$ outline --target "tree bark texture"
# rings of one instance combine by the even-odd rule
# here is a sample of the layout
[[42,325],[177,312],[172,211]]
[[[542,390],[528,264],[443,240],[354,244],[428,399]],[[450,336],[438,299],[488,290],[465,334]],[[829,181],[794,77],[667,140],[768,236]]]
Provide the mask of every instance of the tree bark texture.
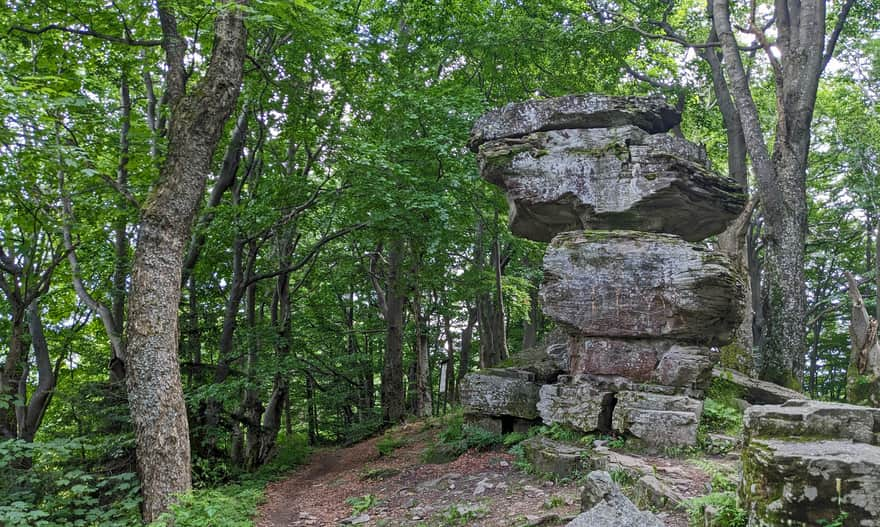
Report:
[[185,95],[183,62],[184,42],[177,33],[173,15],[160,3],[159,12],[168,64],[167,86],[171,112],[167,157],[161,167],[159,179],[144,206],[132,271],[126,354],[126,379],[130,409],[135,432],[137,461],[143,497],[142,513],[145,521],[151,522],[169,507],[177,494],[191,489],[189,430],[178,362],[178,312],[184,251],[191,232],[192,223],[202,198],[213,155],[227,120],[235,106],[241,86],[246,40],[243,11],[225,2],[214,22],[214,45],[206,74],[189,95]]
[[[767,145],[740,52],[732,27],[728,0],[712,0],[713,23],[720,42],[731,95],[741,123],[746,146],[756,178],[765,218],[765,254],[763,282],[763,301],[766,306],[764,340],[757,366],[762,379],[797,388],[802,387],[806,349],[806,302],[804,270],[807,211],[805,190],[807,158],[810,144],[810,129],[820,76],[834,49],[839,33],[837,28],[826,43],[825,0],[788,1],[778,0],[775,4],[775,23],[777,38],[772,50],[761,26],[762,22],[752,19],[748,29],[764,48],[773,72],[776,90],[776,126],[772,157]],[[838,16],[838,28],[842,28],[852,2],[843,3]]]
[[852,316],[850,328],[851,342],[851,350],[850,363],[847,374],[847,401],[856,404],[869,404],[875,407],[880,407],[880,342],[878,342],[878,320],[870,316],[858,288],[858,284],[852,274],[847,271],[848,290],[852,306]]

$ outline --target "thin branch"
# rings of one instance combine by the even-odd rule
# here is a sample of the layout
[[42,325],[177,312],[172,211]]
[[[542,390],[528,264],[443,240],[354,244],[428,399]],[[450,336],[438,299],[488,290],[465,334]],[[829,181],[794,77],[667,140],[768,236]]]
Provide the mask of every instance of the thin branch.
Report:
[[837,43],[844,27],[850,11],[856,0],[846,0],[842,6],[837,18],[834,29],[827,42],[825,54],[823,56],[822,69],[823,71],[831,59]]
[[38,28],[30,28],[18,25],[11,27],[9,31],[16,31],[24,33],[37,35],[52,31],[59,31],[84,36],[88,36],[114,43],[144,47],[153,47],[162,45],[163,40],[156,40],[150,39],[146,40],[138,39],[133,39],[127,30],[125,37],[118,37],[95,31],[90,28],[82,29],[67,27],[62,26],[58,24],[51,24]]

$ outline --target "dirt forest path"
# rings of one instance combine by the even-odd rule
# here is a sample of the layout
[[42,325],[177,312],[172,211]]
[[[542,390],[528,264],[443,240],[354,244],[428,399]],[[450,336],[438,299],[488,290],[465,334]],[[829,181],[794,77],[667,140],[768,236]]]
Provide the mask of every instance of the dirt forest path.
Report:
[[[270,484],[267,489],[267,501],[260,507],[255,524],[259,527],[326,527],[344,525],[361,525],[371,527],[442,527],[465,526],[492,527],[562,526],[579,512],[579,492],[576,482],[555,482],[525,473],[515,467],[514,457],[506,452],[468,452],[453,462],[445,464],[423,464],[422,457],[423,450],[436,440],[438,429],[424,429],[422,422],[403,426],[391,433],[403,443],[389,456],[380,456],[376,445],[380,438],[374,438],[347,448],[317,450],[308,463],[283,480]],[[683,512],[663,518],[670,527],[682,527],[687,525]],[[365,510],[355,512],[351,504],[346,502],[349,498],[358,499]]]

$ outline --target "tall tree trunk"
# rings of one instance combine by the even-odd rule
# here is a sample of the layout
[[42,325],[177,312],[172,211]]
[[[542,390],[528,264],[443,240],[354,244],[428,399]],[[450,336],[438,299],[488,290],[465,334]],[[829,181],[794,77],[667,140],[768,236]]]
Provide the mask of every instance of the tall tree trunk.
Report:
[[460,397],[460,386],[462,378],[469,372],[472,354],[473,336],[474,328],[478,318],[477,309],[468,307],[468,320],[465,327],[462,331],[461,340],[460,359],[455,391],[456,397]]
[[[501,284],[502,271],[501,266],[500,243],[496,231],[489,248],[489,257],[493,279],[493,286],[491,291],[483,291],[477,295],[476,303],[479,320],[480,346],[480,368],[491,368],[506,358],[507,354],[506,329]],[[484,243],[485,239],[485,225],[479,220],[477,228],[477,266],[480,277],[486,272],[485,251]]]
[[452,333],[450,317],[445,312],[442,317],[447,355],[446,358],[446,367],[445,402],[442,412],[447,412],[445,407],[447,403],[456,404],[458,400],[457,389],[457,378],[456,374],[454,338]]
[[[753,330],[753,314],[747,238],[754,205],[753,199],[735,221],[717,237],[719,251],[727,255],[731,260],[741,277],[744,287],[744,306],[742,323],[735,330],[732,343],[725,346],[722,352],[722,362],[726,367],[733,368],[747,374],[753,373],[754,368],[753,349],[754,345]],[[747,149],[743,129],[724,74],[721,53],[715,48],[705,48],[698,53],[709,64],[714,90],[724,125],[727,138],[727,147],[728,176],[738,182],[747,196],[749,191],[747,156]],[[708,41],[717,41],[717,34],[713,28],[710,32]]]
[[127,334],[126,379],[130,409],[135,432],[137,460],[143,498],[142,511],[145,522],[154,521],[179,495],[191,489],[189,430],[178,362],[178,315],[184,252],[211,168],[213,154],[228,118],[236,104],[241,84],[246,45],[244,10],[225,2],[214,22],[214,45],[206,73],[190,95],[185,95],[184,41],[177,32],[176,22],[169,6],[160,2],[158,10],[164,37],[163,45],[167,59],[167,85],[171,113],[167,156],[161,167],[160,176],[143,209],[132,271]]
[[848,290],[852,306],[852,316],[850,328],[851,346],[850,364],[847,373],[847,398],[849,402],[856,404],[869,404],[875,407],[880,407],[880,342],[878,342],[878,320],[869,316],[858,288],[858,284],[851,273],[846,272],[848,283]]
[[423,417],[431,416],[433,412],[432,401],[432,385],[430,381],[430,364],[428,330],[428,317],[423,311],[421,303],[421,292],[417,289],[414,293],[412,302],[416,328],[416,367],[417,371],[416,378],[416,415]]
[[371,278],[378,296],[381,310],[386,324],[386,344],[381,379],[381,400],[384,424],[396,424],[403,419],[405,412],[405,398],[403,362],[403,334],[405,294],[400,275],[403,262],[403,242],[395,241],[388,253],[385,288],[379,283],[376,273],[378,254],[374,255],[371,266]]
[[820,75],[831,57],[852,2],[847,0],[841,7],[837,25],[828,42],[825,41],[825,0],[776,1],[774,18],[777,37],[772,49],[765,36],[761,21],[751,20],[749,29],[764,48],[773,73],[776,90],[776,129],[771,157],[732,26],[728,0],[711,0],[714,26],[720,41],[731,94],[742,126],[747,149],[757,181],[765,219],[764,293],[766,334],[759,358],[759,374],[761,378],[794,388],[802,388],[806,347],[805,335],[806,305],[804,273],[806,222],[806,167],[810,141],[810,130]]
[[530,290],[530,305],[528,318],[523,321],[522,351],[533,348],[537,345],[538,337],[538,331],[542,324],[542,312],[540,307],[540,303],[538,295],[538,287],[532,287]]

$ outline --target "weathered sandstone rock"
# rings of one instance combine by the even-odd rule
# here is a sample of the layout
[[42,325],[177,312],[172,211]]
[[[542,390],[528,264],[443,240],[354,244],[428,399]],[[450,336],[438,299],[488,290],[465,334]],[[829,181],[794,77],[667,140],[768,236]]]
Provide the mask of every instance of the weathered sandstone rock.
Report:
[[749,514],[749,525],[755,527],[786,525],[801,527],[828,524],[840,519],[842,526],[880,526],[880,410],[846,404],[799,400],[790,400],[782,405],[752,406],[745,413],[742,481],[739,490],[742,501]]
[[569,129],[535,133],[519,138],[494,141],[480,146],[479,157],[481,176],[504,189],[510,205],[510,223],[513,234],[539,241],[548,241],[558,233],[581,229],[623,229],[677,234],[690,241],[698,241],[722,231],[743,209],[746,200],[741,188],[734,180],[721,177],[709,170],[705,151],[693,143],[666,134],[650,135],[637,127],[629,125],[610,129]]
[[603,337],[670,338],[697,344],[722,345],[728,343],[742,316],[742,282],[727,258],[671,235],[631,232],[587,231],[564,233],[555,237],[544,257],[545,279],[540,291],[544,313],[574,333]]
[[721,367],[714,367],[711,375],[718,381],[732,385],[741,392],[741,397],[749,403],[761,405],[772,404],[782,404],[789,400],[805,400],[806,396],[800,392],[769,382],[753,378],[735,370]]
[[594,471],[587,476],[582,497],[582,508],[584,512],[568,523],[566,527],[663,527],[663,523],[650,512],[641,511],[627,498],[623,494],[607,472]]
[[847,527],[864,527],[880,525],[880,447],[848,441],[834,440],[806,441],[789,441],[774,439],[753,439],[743,451],[743,481],[740,487],[740,496],[749,514],[749,526],[754,527],[773,527],[777,526],[810,527],[827,524],[847,516],[839,525]]
[[653,382],[669,386],[690,386],[703,388],[709,380],[714,361],[710,349],[706,347],[682,345],[670,340],[656,339],[613,339],[575,335],[570,338],[571,374],[620,375],[639,382]]
[[474,152],[485,142],[503,138],[515,138],[536,132],[561,129],[606,128],[628,125],[634,125],[650,133],[661,133],[669,130],[680,123],[681,115],[660,97],[615,97],[593,94],[585,94],[511,103],[501,108],[488,112],[479,118],[472,129],[468,145]]
[[804,400],[791,400],[781,405],[752,406],[744,413],[744,431],[747,437],[823,439],[845,439],[880,446],[880,409],[846,404]]
[[480,414],[494,416],[511,416],[528,420],[535,419],[539,416],[537,409],[539,385],[535,383],[535,377],[533,373],[514,369],[497,369],[467,374],[462,380],[461,389],[461,400],[464,412],[470,414]]
[[[538,408],[542,421],[546,424],[560,423],[583,432],[628,433],[647,447],[654,448],[669,446],[687,446],[695,444],[697,428],[702,410],[702,401],[683,395],[673,395],[642,391],[620,390],[594,377],[580,376],[552,385],[541,386]],[[632,384],[626,387],[650,386]]]
[[587,450],[538,435],[521,442],[525,458],[540,474],[552,474],[562,477],[569,476],[582,469]]

